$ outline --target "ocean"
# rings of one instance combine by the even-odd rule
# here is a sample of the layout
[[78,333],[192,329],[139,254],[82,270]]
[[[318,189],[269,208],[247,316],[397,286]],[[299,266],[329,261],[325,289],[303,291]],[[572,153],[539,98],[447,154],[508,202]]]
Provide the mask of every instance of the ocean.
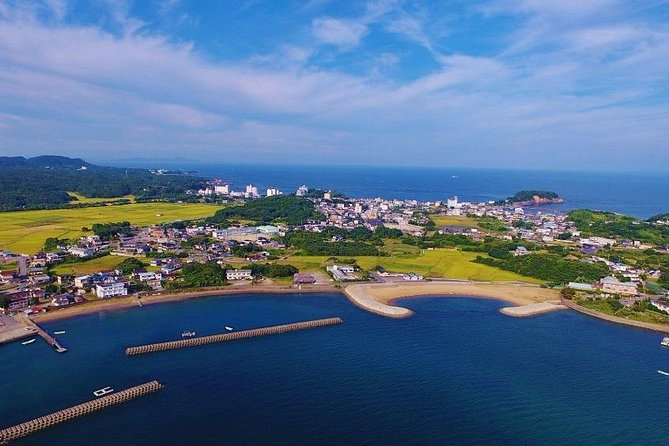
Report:
[[[395,321],[359,310],[339,294],[296,294],[292,295],[244,295],[209,298],[100,313],[44,324],[47,331],[67,330],[60,338],[70,352],[59,356],[41,340],[26,346],[16,343],[0,347],[0,425],[10,425],[92,398],[91,391],[108,385],[118,390],[155,379],[166,385],[162,391],[41,432],[17,441],[16,445],[279,444],[333,445],[338,444],[665,444],[669,435],[664,406],[669,396],[669,377],[658,374],[657,369],[669,369],[669,351],[659,345],[660,334],[596,320],[568,310],[528,319],[514,319],[498,313],[503,302],[466,298],[424,298],[399,301],[416,312],[413,317]],[[182,330],[194,330],[200,335],[223,332],[225,324],[242,329],[331,316],[343,317],[342,325],[127,358],[123,351],[127,346],[179,338]]]
[[[553,211],[565,212],[571,209],[583,208],[612,211],[643,218],[669,212],[669,173],[557,171],[491,169],[388,167],[294,166],[191,164],[176,163],[164,167],[192,169],[204,176],[221,178],[230,182],[234,190],[243,190],[246,185],[252,183],[258,185],[260,192],[271,186],[287,192],[294,192],[301,185],[338,191],[352,197],[398,199],[414,199],[424,201],[445,201],[448,197],[457,196],[463,201],[480,202],[505,198],[521,190],[550,190],[556,192],[567,201],[562,205],[544,207]],[[163,167],[139,163],[138,167]]]

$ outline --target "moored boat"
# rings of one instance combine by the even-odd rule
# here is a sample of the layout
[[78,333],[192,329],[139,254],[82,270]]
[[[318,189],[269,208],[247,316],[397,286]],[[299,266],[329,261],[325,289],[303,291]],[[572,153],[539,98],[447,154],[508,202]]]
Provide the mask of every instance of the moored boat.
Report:
[[666,376],[669,376],[669,372],[664,371],[662,370],[658,370],[658,373]]
[[667,347],[669,347],[669,337],[664,337],[661,342],[661,345]]
[[34,340],[36,339],[32,339],[27,341],[22,342],[22,345],[26,345],[31,344],[36,341]]
[[93,392],[93,395],[97,397],[100,397],[113,392],[114,390],[110,387],[108,386],[97,390]]
[[192,337],[196,336],[196,332],[194,331],[185,331],[181,333],[182,338],[185,338]]
[[54,334],[59,335],[64,334],[67,332],[65,331],[54,331]]
[[233,327],[227,326],[225,326],[225,329],[228,331],[232,331],[234,330]]

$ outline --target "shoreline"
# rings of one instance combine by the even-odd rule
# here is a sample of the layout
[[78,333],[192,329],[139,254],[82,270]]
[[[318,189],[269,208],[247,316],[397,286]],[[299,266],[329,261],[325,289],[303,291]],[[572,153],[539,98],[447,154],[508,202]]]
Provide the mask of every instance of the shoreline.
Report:
[[342,290],[331,285],[312,285],[298,289],[291,285],[283,285],[270,284],[266,285],[243,285],[187,291],[180,293],[170,293],[146,295],[137,300],[134,296],[128,296],[103,300],[98,300],[45,313],[31,315],[31,319],[37,323],[45,323],[106,311],[116,311],[139,306],[176,302],[206,297],[226,296],[246,294],[287,294],[302,293],[307,294],[331,292],[341,292]]
[[647,322],[631,320],[598,312],[581,306],[573,302],[563,299],[562,300],[562,304],[568,308],[579,313],[595,318],[618,324],[623,325],[650,330],[657,332],[669,334],[669,326]]
[[394,318],[405,318],[413,315],[413,311],[395,304],[398,299],[417,298],[429,296],[442,297],[454,296],[497,300],[509,303],[515,308],[529,307],[541,303],[547,303],[541,308],[508,315],[528,317],[564,308],[559,305],[548,306],[553,302],[559,302],[559,293],[555,290],[543,288],[537,285],[503,282],[505,283],[481,282],[444,281],[432,281],[434,282],[404,283],[363,284],[350,285],[344,289],[344,293],[353,304],[368,311],[382,316]]

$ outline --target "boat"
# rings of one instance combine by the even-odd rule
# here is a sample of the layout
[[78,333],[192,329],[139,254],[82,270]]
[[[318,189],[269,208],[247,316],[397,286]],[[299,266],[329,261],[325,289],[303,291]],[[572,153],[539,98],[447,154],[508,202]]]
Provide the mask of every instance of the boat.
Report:
[[664,371],[662,370],[658,370],[658,373],[666,376],[669,376],[669,372]]
[[225,329],[228,331],[232,331],[234,330],[233,327],[227,326],[225,326]]
[[67,332],[65,331],[54,331],[54,334],[59,335],[64,334]]
[[669,337],[664,337],[661,342],[661,345],[667,347],[669,347]]
[[32,339],[24,342],[22,342],[22,345],[26,345],[31,344],[36,341],[34,340],[36,339]]
[[185,331],[181,333],[182,338],[194,337],[197,334],[193,331]]
[[110,387],[109,386],[97,390],[93,392],[93,395],[97,397],[100,397],[113,392],[114,390]]

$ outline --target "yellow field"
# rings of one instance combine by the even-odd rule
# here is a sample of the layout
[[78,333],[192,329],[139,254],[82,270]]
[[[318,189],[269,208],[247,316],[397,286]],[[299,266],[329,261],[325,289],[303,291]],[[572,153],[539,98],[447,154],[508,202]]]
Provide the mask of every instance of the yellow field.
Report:
[[[442,277],[454,279],[462,279],[482,281],[519,281],[533,283],[541,283],[541,281],[514,273],[489,266],[472,262],[475,257],[481,254],[455,250],[442,249],[426,250],[422,254],[412,256],[408,255],[384,257],[354,257],[361,268],[369,270],[379,265],[389,272],[407,273],[411,272],[428,277]],[[292,256],[279,262],[292,264],[302,271],[315,271],[322,268],[328,257],[322,256]]]
[[435,223],[438,227],[445,226],[460,226],[476,228],[480,228],[476,219],[463,216],[452,216],[436,214],[431,214],[430,217]]
[[85,227],[91,228],[94,223],[103,223],[119,221],[128,221],[136,225],[148,225],[169,222],[186,219],[201,218],[213,215],[221,207],[207,204],[151,203],[137,203],[127,205],[95,207],[75,209],[66,209],[10,212],[0,213],[0,249],[4,249],[19,253],[33,254],[41,249],[46,239],[50,237],[69,238],[76,238],[84,235],[80,228]]

